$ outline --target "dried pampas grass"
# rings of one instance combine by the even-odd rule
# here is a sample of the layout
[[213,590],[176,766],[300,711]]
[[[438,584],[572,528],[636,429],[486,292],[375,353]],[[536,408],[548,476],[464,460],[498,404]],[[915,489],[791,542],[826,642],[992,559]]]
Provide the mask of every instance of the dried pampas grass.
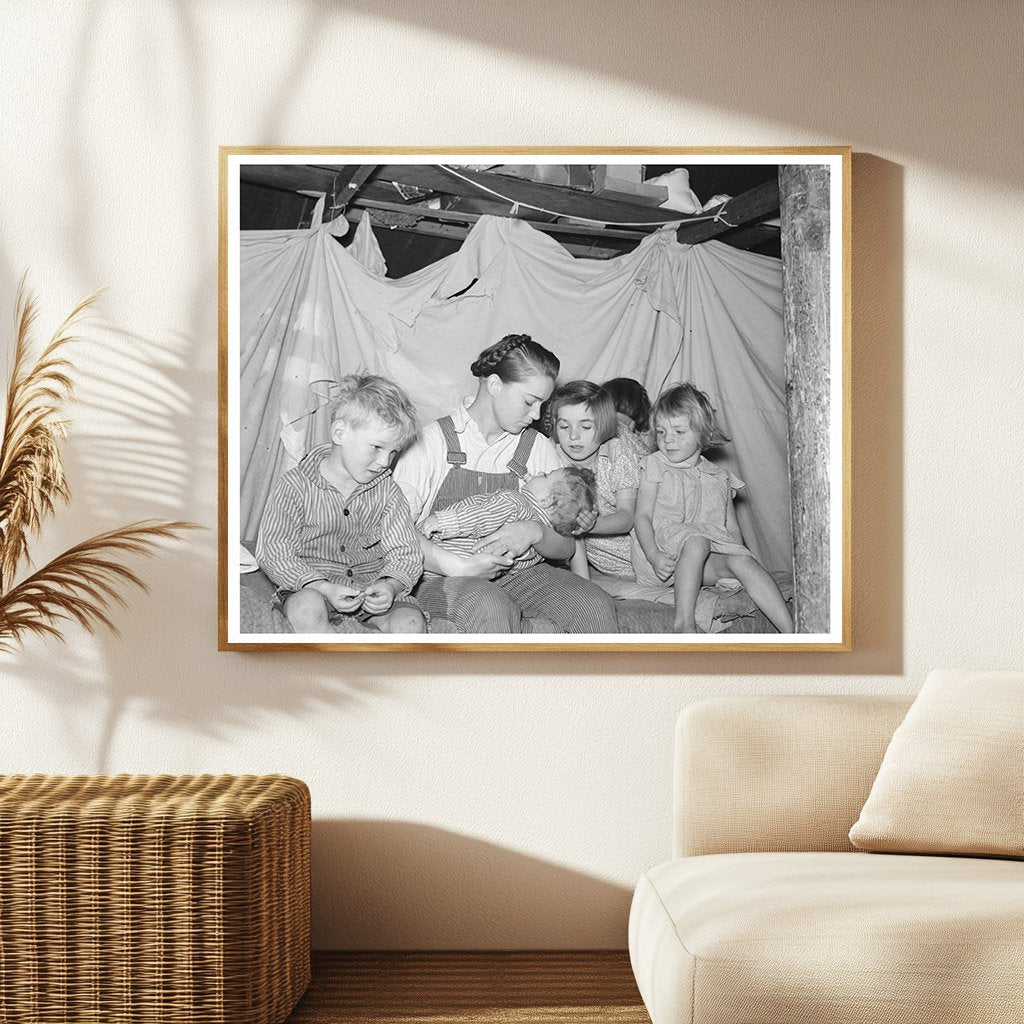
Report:
[[0,455],[0,650],[12,650],[28,633],[63,639],[61,626],[73,620],[92,632],[100,624],[117,633],[109,614],[114,604],[126,604],[118,589],[125,583],[146,589],[142,580],[121,562],[124,555],[153,554],[160,542],[197,526],[183,521],[147,521],[135,523],[97,535],[70,548],[13,586],[12,582],[23,562],[29,561],[29,538],[39,534],[46,519],[54,514],[56,505],[71,500],[61,456],[61,445],[67,433],[63,410],[73,394],[73,366],[64,353],[65,346],[76,340],[72,330],[97,297],[93,295],[76,306],[33,360],[31,337],[38,307],[22,283],[18,298],[13,363],[7,391]]

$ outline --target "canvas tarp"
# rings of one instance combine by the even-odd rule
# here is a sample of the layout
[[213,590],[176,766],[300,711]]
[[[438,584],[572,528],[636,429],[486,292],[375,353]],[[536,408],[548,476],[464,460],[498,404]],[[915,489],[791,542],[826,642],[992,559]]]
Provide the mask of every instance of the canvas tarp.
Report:
[[508,333],[528,333],[561,359],[560,381],[587,379],[598,383],[620,375],[641,380],[653,398],[667,385],[688,379],[708,394],[732,443],[711,456],[734,471],[747,485],[737,509],[746,542],[770,570],[791,568],[781,262],[712,241],[694,246],[678,244],[671,226],[644,239],[633,252],[608,260],[576,259],[551,237],[514,218],[481,217],[457,252],[401,279],[383,277],[383,262],[365,214],[351,246],[343,248],[327,225],[300,231],[240,233],[241,475],[240,536],[254,538],[267,496],[278,476],[328,435],[325,403],[331,382],[357,370],[391,377],[410,394],[424,423],[446,412],[476,387],[468,367],[481,350]]

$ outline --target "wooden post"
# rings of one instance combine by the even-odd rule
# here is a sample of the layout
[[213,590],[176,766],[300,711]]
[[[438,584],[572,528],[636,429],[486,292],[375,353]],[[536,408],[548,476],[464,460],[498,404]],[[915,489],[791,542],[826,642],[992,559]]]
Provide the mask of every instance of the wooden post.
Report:
[[798,633],[828,632],[830,622],[830,491],[829,468],[830,444],[830,201],[830,168],[818,165],[784,165],[779,168],[780,207],[789,438],[789,461],[793,536],[795,625]]

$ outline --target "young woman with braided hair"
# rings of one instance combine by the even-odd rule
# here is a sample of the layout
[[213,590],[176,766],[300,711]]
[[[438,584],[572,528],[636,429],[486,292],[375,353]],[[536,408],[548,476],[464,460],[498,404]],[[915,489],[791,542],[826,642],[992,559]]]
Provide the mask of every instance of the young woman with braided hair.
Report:
[[[394,477],[407,499],[418,527],[428,516],[470,496],[517,488],[531,475],[553,471],[562,465],[550,440],[531,428],[543,402],[551,395],[559,369],[558,358],[527,335],[513,333],[483,351],[469,368],[478,381],[476,392],[453,411],[423,428],[414,444],[403,453],[395,466]],[[424,536],[421,541],[426,573],[415,593],[431,611],[449,618],[465,633],[522,633],[554,629],[569,633],[617,633],[616,617],[610,597],[595,585],[563,569],[542,563],[526,569],[512,568],[513,560],[532,547],[547,560],[566,561],[573,555],[576,541],[535,520],[509,523],[478,544],[476,554],[466,557],[444,550]],[[593,526],[592,517],[578,525],[581,533]]]

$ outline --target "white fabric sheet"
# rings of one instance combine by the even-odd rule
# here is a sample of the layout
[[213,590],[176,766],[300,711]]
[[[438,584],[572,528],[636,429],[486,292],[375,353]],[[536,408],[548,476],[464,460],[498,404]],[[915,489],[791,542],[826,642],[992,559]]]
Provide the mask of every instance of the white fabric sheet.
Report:
[[253,539],[271,486],[307,449],[326,440],[325,402],[331,381],[355,371],[380,373],[407,389],[424,423],[444,413],[476,388],[468,367],[479,351],[508,333],[529,333],[561,359],[561,381],[629,376],[642,381],[653,399],[665,385],[689,379],[708,393],[733,444],[708,455],[732,469],[748,485],[736,508],[747,544],[770,570],[791,568],[781,262],[712,241],[691,247],[677,243],[672,226],[648,237],[631,253],[609,260],[574,258],[556,240],[516,219],[484,217],[474,226],[459,251],[399,280],[382,277],[384,262],[364,215],[352,247],[342,248],[328,225],[304,231],[242,232],[240,244],[241,452],[241,537]]

